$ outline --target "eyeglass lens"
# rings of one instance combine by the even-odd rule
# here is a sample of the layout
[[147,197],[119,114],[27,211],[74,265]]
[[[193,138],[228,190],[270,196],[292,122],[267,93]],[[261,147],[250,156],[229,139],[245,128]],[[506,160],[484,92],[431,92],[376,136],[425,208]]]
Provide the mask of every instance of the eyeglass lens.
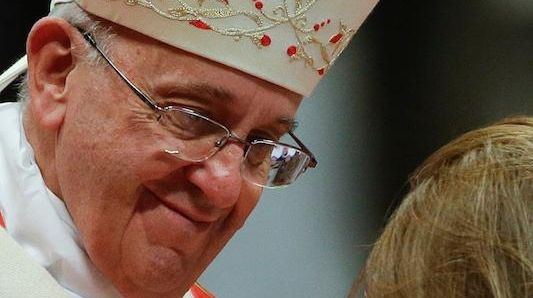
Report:
[[[205,160],[215,154],[221,145],[220,141],[229,137],[230,133],[226,128],[208,118],[185,109],[174,108],[161,113],[159,121],[167,132],[164,137],[166,146],[165,151],[173,154],[179,158],[185,160],[197,162]],[[250,143],[241,167],[241,173],[245,179],[254,184],[265,187],[281,187],[292,183],[303,172],[310,160],[308,155],[295,148],[265,140],[257,140]]]
[[279,187],[288,185],[295,181],[302,172],[304,171],[310,160],[308,155],[294,148],[280,144],[277,144],[265,141],[254,141],[247,152],[242,167],[242,173],[245,178],[255,184],[268,187]]

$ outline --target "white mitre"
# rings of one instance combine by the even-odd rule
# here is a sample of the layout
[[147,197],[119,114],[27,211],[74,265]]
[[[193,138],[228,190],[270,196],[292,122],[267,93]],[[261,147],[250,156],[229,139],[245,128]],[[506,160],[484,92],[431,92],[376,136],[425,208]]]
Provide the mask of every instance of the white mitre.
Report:
[[[56,5],[67,2],[75,2],[88,12],[146,35],[181,49],[237,69],[305,96],[309,95],[340,54],[379,0],[52,0],[51,9]],[[26,61],[24,57],[7,72],[0,76],[0,91],[26,69]]]

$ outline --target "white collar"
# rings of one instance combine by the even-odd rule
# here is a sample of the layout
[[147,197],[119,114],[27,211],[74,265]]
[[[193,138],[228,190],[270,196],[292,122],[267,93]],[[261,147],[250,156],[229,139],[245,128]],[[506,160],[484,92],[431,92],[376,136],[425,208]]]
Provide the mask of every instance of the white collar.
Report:
[[34,159],[33,151],[26,139],[22,123],[22,109],[20,103],[0,104],[0,179],[1,187],[0,204],[6,225],[7,232],[74,297],[121,297],[112,284],[97,270],[89,259],[78,236],[78,232],[63,202],[46,187],[40,171]]

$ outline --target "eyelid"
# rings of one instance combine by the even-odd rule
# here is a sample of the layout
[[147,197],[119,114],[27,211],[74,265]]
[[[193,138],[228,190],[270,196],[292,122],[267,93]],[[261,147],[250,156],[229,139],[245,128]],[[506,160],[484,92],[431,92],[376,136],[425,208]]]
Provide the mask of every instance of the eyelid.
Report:
[[181,104],[179,103],[175,100],[165,100],[161,106],[161,107],[166,108],[175,107],[180,108],[184,108],[194,112],[195,113],[203,116],[212,119],[212,114],[205,109],[200,107],[189,104]]
[[289,132],[286,132],[278,136],[275,135],[277,134],[270,133],[266,131],[262,131],[258,130],[258,131],[251,132],[247,138],[248,141],[263,140],[267,140],[276,142],[280,142],[280,140]]
[[[199,107],[198,103],[195,100],[183,98],[163,99],[161,107],[167,108],[170,107],[176,107],[185,108],[190,110],[202,116],[206,117],[219,123],[225,126],[231,130],[231,127],[226,126],[226,124],[215,116],[212,112],[205,108]],[[279,127],[274,127],[270,129],[257,129],[250,132],[246,138],[246,140],[250,141],[257,140],[268,140],[276,142],[280,142],[282,138],[288,134],[289,130],[293,130],[297,126],[287,125],[283,125],[283,128]],[[181,101],[186,103],[180,103],[180,101]]]

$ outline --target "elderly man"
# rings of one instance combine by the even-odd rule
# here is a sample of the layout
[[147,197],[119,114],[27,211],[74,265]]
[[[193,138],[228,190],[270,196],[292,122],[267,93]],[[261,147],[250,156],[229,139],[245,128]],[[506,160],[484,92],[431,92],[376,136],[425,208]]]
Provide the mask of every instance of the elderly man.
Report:
[[[316,165],[314,156],[293,133],[295,113],[304,95],[308,95],[347,44],[377,0],[240,0],[172,0],[159,1],[137,0],[65,0],[51,2],[51,16],[38,20],[27,38],[27,58],[22,59],[0,78],[2,89],[23,72],[27,71],[21,102],[0,105],[0,208],[7,239],[17,256],[44,269],[54,278],[51,287],[72,297],[201,297],[205,294],[194,284],[196,279],[241,226],[257,203],[263,187],[287,186],[307,169]],[[285,133],[291,136],[296,146],[278,142]]]

